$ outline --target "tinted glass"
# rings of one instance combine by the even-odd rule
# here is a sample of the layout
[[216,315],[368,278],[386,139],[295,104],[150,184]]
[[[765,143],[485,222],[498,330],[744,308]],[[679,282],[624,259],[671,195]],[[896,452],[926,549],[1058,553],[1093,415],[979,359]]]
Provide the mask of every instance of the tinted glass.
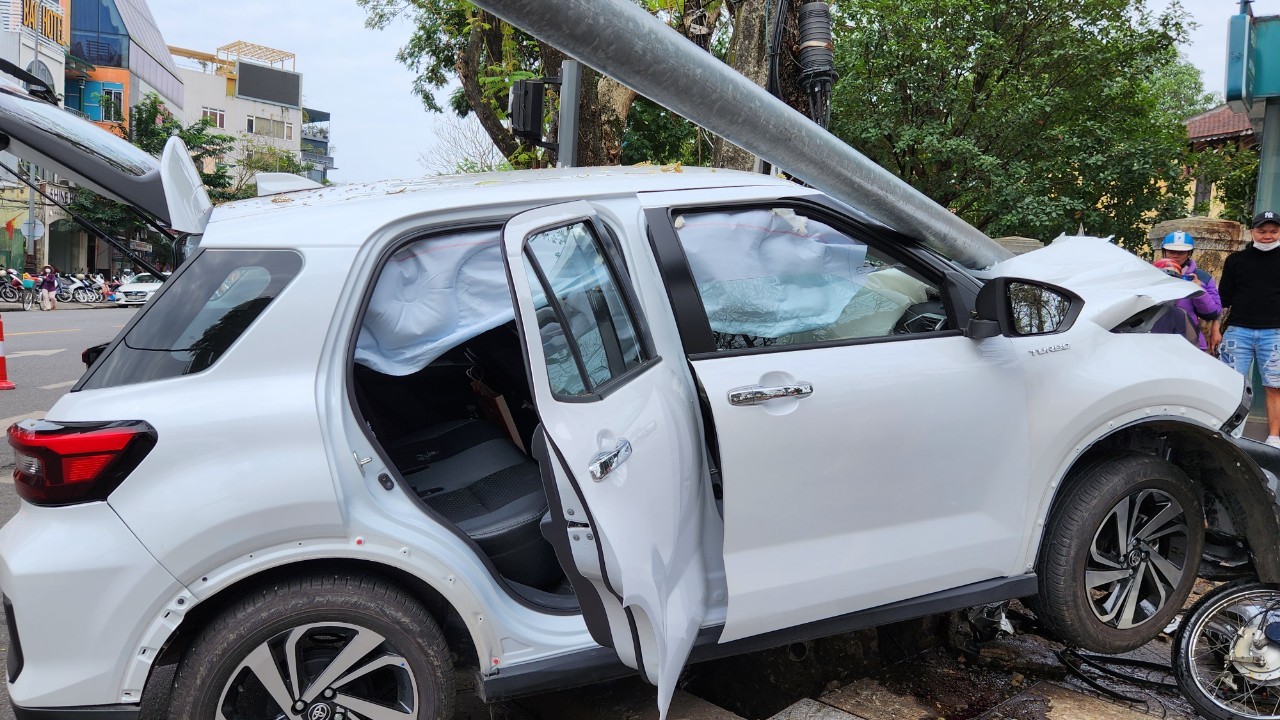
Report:
[[732,350],[927,333],[946,329],[949,321],[937,285],[884,253],[816,219],[787,208],[762,208],[701,213],[688,213],[677,216],[674,223],[708,317],[717,350]]
[[537,233],[527,241],[526,258],[536,264],[545,279],[545,286],[538,278],[532,265],[525,266],[532,286],[541,287],[547,320],[539,314],[545,348],[550,340],[566,344],[570,353],[576,352],[574,363],[585,377],[577,383],[563,382],[557,392],[571,395],[587,393],[617,377],[643,362],[645,356],[632,320],[599,241],[587,222]]
[[536,274],[526,258],[524,264],[533,294],[533,304],[538,321],[540,334],[550,387],[555,394],[576,396],[586,394],[587,390],[577,363],[575,352],[565,334],[555,310],[549,303]]
[[142,310],[144,314],[119,344],[115,346],[80,389],[89,389],[131,384],[196,373],[208,368],[233,344],[299,271],[302,257],[291,251],[210,250],[202,253],[172,281],[173,285]]

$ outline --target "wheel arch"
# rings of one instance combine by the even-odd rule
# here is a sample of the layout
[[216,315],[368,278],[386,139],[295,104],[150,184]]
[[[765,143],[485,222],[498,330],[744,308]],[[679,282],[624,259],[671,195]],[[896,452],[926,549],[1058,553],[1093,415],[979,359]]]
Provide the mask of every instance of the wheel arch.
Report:
[[212,621],[237,601],[260,587],[307,575],[359,575],[381,579],[402,589],[419,602],[441,629],[451,654],[462,661],[479,663],[478,654],[469,630],[458,612],[444,595],[424,580],[402,569],[376,561],[350,558],[309,558],[290,563],[264,568],[221,589],[189,610],[167,640],[152,664],[143,695],[143,706],[156,702],[167,708],[169,687],[158,687],[155,682],[158,678],[170,676],[160,668],[176,665],[199,633]]
[[[1158,417],[1134,422],[1116,428],[1098,438],[1070,464],[1044,515],[1044,519],[1050,518],[1074,482],[1086,469],[1119,453],[1137,452],[1163,458],[1177,466],[1226,510],[1228,522],[1242,535],[1259,578],[1268,583],[1280,583],[1280,554],[1272,552],[1255,552],[1255,548],[1266,549],[1280,547],[1280,508],[1263,472],[1257,463],[1223,433],[1198,424],[1175,418]],[[1206,520],[1211,530],[1223,521],[1211,511],[1212,503],[1206,502]],[[1038,543],[1037,558],[1046,545],[1043,534]]]

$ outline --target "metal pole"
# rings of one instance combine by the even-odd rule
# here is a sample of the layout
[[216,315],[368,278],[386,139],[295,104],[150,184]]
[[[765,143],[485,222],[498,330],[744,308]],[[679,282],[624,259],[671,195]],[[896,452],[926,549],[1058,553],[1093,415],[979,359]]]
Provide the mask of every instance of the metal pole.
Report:
[[1010,252],[955,215],[902,181],[683,37],[631,0],[473,0],[475,4],[606,74],[656,102],[782,168],[832,196],[854,206],[882,222],[970,266],[985,267],[1012,256]]
[[1260,154],[1255,203],[1256,211],[1280,209],[1280,96],[1265,99],[1266,106],[1264,113],[1262,137],[1259,149]]
[[[28,163],[28,177],[30,181],[28,189],[28,227],[34,228],[36,219],[35,214],[35,192],[34,185],[36,181],[36,168],[32,163]],[[32,255],[36,255],[36,239],[33,237],[26,237],[27,250],[27,254]],[[48,262],[47,253],[46,251],[44,261]]]
[[572,167],[577,165],[578,114],[580,97],[581,67],[577,60],[565,59],[561,66],[560,105],[557,138],[557,167]]

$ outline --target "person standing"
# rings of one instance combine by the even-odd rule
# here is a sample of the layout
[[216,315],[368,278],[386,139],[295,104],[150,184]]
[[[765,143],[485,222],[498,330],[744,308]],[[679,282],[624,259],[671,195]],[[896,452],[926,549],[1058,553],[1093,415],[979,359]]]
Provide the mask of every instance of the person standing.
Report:
[[1206,338],[1200,329],[1200,321],[1217,322],[1223,307],[1218,288],[1212,276],[1206,271],[1199,269],[1192,258],[1195,247],[1193,236],[1183,231],[1176,231],[1164,236],[1161,247],[1161,260],[1156,262],[1171,265],[1182,279],[1193,283],[1202,288],[1204,292],[1194,297],[1181,299],[1176,303],[1192,320],[1195,326],[1196,336],[1195,344],[1202,350],[1209,350]]
[[1268,431],[1267,444],[1280,449],[1280,252],[1274,252],[1280,245],[1280,214],[1273,210],[1266,210],[1254,216],[1251,245],[1230,255],[1224,263],[1219,289],[1227,330],[1220,335],[1216,326],[1211,332],[1209,348],[1216,349],[1221,360],[1248,377],[1254,364],[1258,367],[1265,390]]
[[46,265],[43,269],[37,284],[40,291],[41,310],[57,310],[57,301],[56,296],[59,286],[57,275],[52,266]]

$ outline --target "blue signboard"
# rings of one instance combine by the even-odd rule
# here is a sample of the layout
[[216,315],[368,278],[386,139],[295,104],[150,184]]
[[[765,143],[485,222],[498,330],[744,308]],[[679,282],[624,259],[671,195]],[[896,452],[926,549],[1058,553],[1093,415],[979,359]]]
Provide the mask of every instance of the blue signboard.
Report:
[[1242,13],[1230,17],[1229,24],[1228,55],[1225,95],[1227,102],[1235,112],[1247,113],[1252,107],[1256,70],[1255,56],[1256,40],[1251,13]]

